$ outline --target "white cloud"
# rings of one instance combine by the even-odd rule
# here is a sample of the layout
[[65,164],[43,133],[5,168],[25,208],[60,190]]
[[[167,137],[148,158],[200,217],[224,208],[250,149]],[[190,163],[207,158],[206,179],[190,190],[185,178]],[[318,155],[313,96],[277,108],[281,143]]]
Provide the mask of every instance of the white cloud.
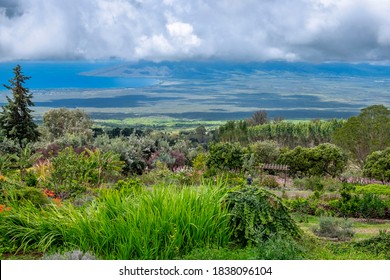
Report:
[[377,61],[390,60],[390,0],[247,0],[221,0],[217,1],[199,0],[189,1],[181,0],[22,0],[0,0],[0,60],[23,59],[72,58],[103,59],[114,57],[130,60],[143,59],[159,60],[163,59],[210,58],[256,60],[278,59],[295,60],[335,60],[358,61],[372,60]]
[[191,24],[180,22],[175,22],[166,25],[169,34],[172,39],[176,44],[175,45],[179,46],[179,50],[177,51],[183,51],[187,53],[193,48],[197,47],[201,44],[201,40],[194,34],[193,33],[193,28]]

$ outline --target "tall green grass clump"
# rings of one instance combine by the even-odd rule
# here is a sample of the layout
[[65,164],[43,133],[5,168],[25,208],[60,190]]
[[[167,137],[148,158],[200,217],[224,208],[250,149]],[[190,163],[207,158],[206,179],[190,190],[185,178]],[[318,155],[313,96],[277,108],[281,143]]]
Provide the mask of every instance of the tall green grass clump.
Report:
[[210,186],[177,188],[173,186],[162,185],[153,187],[151,191],[143,190],[134,195],[124,196],[119,192],[106,192],[96,204],[88,219],[83,219],[78,225],[77,231],[80,236],[80,248],[91,250],[110,259],[172,259],[188,252],[194,248],[213,246],[226,246],[230,239],[231,231],[228,224],[228,211],[222,204],[226,191],[220,188],[214,188]]
[[13,202],[10,207],[10,211],[0,212],[0,232],[1,240],[9,248],[13,248],[13,250],[5,253],[16,253],[21,252],[25,253],[32,252],[44,252],[67,246],[73,246],[69,242],[69,233],[71,228],[74,227],[76,221],[82,219],[82,213],[75,209],[69,204],[59,207],[54,204],[49,204],[39,207],[29,200],[22,203]]
[[84,252],[88,251],[103,259],[174,259],[186,254],[195,248],[219,247],[228,246],[232,232],[229,226],[229,213],[224,203],[226,192],[225,188],[209,186],[178,188],[174,186],[163,185],[155,186],[150,190],[143,189],[136,190],[132,193],[115,190],[106,190],[100,198],[83,208],[75,208],[69,204],[58,207],[53,205],[42,208],[37,208],[30,204],[20,205],[16,211],[9,211],[0,215],[0,233],[7,242],[13,244],[22,251],[52,252],[79,249]]

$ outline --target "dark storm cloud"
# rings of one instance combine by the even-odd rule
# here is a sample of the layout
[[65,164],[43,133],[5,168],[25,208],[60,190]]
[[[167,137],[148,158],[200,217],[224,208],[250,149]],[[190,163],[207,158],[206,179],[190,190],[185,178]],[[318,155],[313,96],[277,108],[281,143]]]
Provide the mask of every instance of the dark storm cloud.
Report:
[[22,15],[22,11],[20,7],[19,6],[19,1],[15,0],[0,0],[0,14],[2,10],[3,12],[8,18],[12,18],[17,16],[21,16]]
[[23,59],[73,58],[100,59],[116,57],[128,60],[149,59],[153,60],[178,59],[215,58],[243,60],[267,60],[272,59],[322,61],[390,61],[390,0],[261,0],[220,0],[216,1],[200,0],[189,1],[183,0],[24,0],[16,1],[0,0],[0,60]]

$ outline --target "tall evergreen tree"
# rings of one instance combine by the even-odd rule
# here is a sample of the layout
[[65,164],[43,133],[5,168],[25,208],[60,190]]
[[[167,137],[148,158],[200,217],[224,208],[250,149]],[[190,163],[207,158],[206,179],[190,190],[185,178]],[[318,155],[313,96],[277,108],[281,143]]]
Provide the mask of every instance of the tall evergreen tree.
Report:
[[7,97],[8,104],[4,105],[0,114],[0,128],[6,137],[17,142],[22,149],[27,143],[37,141],[40,133],[37,130],[37,126],[34,122],[31,113],[33,112],[29,107],[35,104],[31,101],[32,95],[29,91],[29,89],[24,87],[24,84],[26,80],[30,79],[30,77],[24,75],[21,66],[19,64],[13,69],[14,77],[9,80],[10,85],[4,85],[5,88],[12,91],[12,98],[8,96]]

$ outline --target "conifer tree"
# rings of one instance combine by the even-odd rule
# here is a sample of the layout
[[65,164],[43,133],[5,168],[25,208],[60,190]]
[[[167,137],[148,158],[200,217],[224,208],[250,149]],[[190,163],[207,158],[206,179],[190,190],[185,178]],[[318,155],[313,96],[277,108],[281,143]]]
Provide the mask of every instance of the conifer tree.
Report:
[[25,147],[27,143],[37,141],[40,133],[37,130],[37,126],[34,122],[31,113],[33,112],[29,107],[35,104],[31,101],[32,95],[27,88],[23,86],[26,80],[30,79],[30,77],[24,75],[21,67],[19,64],[13,69],[14,77],[9,80],[9,85],[4,85],[5,88],[12,91],[12,98],[8,96],[7,97],[8,104],[4,105],[0,114],[0,128],[4,136],[17,142],[20,148]]

